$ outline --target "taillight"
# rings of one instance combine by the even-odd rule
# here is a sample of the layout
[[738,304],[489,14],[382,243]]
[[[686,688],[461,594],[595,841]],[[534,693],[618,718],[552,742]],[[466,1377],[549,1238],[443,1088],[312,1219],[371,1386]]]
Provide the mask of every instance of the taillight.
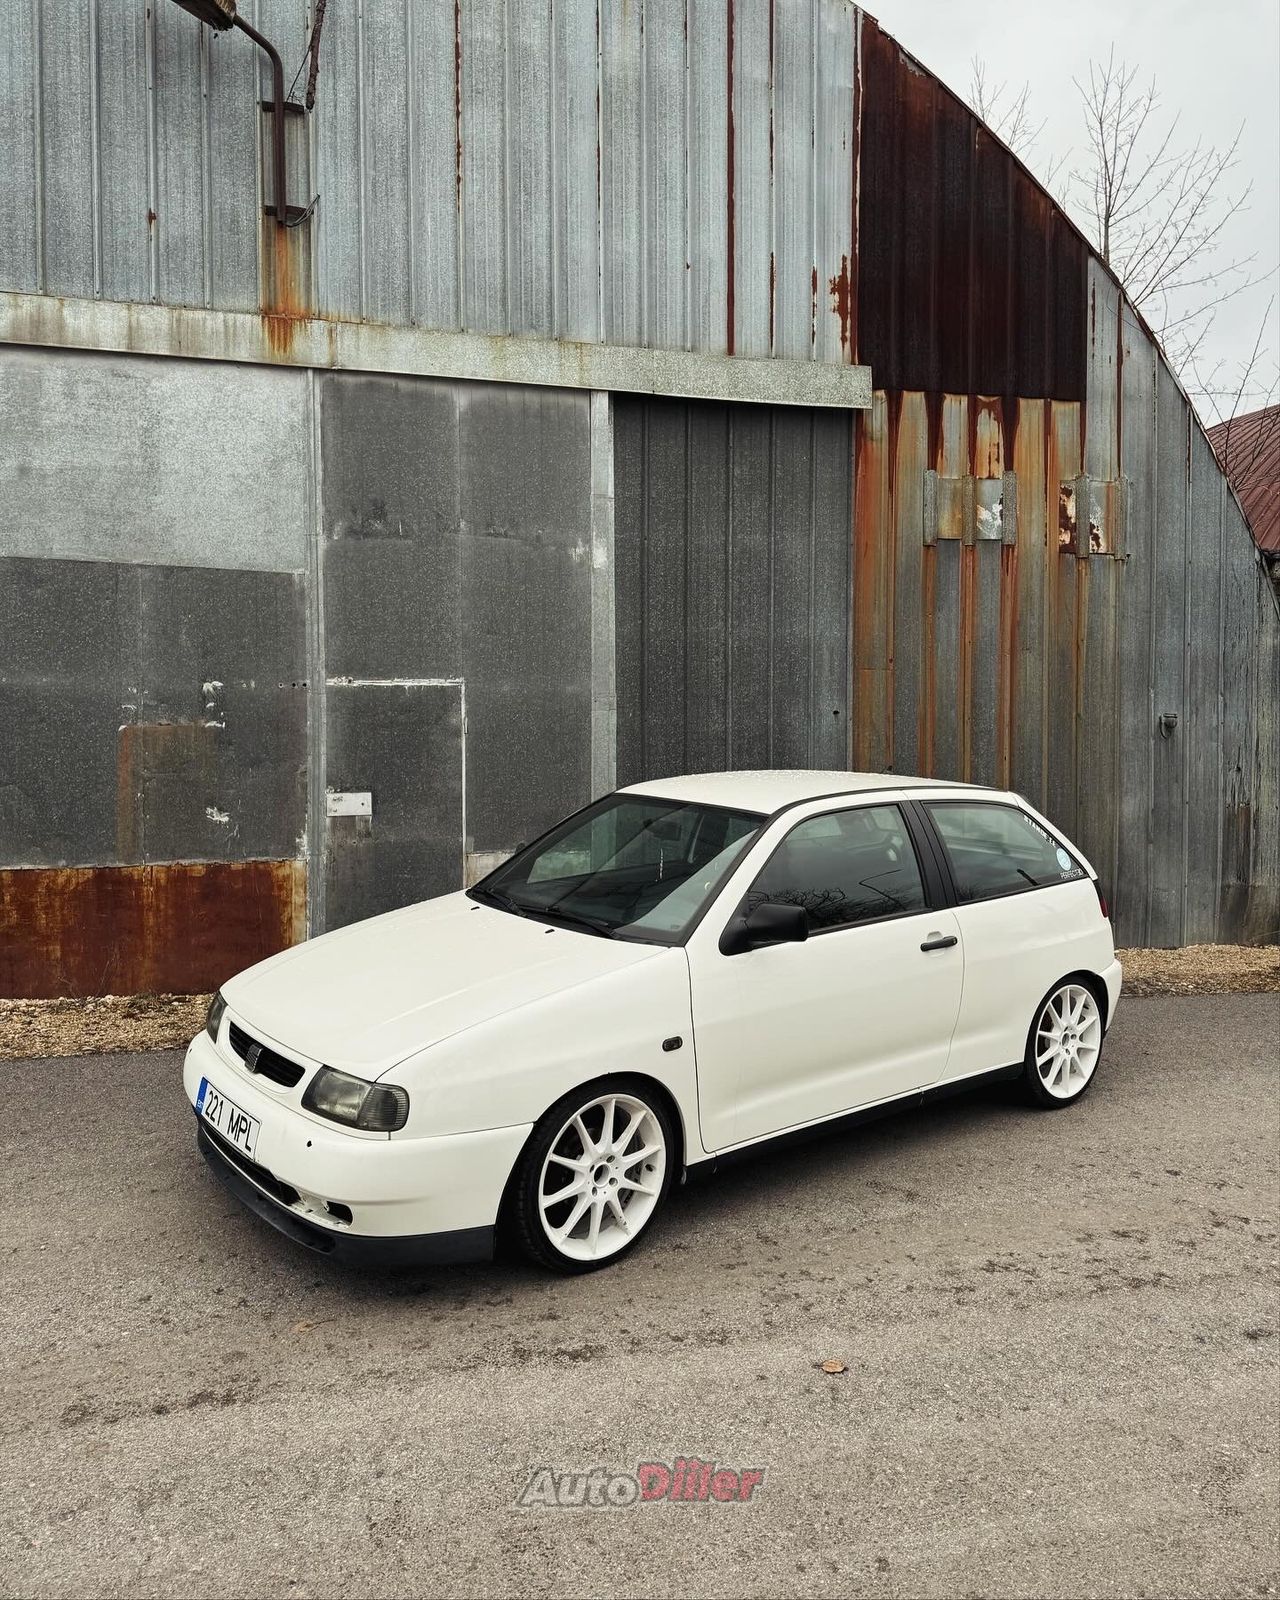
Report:
[[1101,914],[1104,920],[1109,920],[1109,912],[1108,903],[1100,881],[1095,879],[1094,884],[1100,908]]

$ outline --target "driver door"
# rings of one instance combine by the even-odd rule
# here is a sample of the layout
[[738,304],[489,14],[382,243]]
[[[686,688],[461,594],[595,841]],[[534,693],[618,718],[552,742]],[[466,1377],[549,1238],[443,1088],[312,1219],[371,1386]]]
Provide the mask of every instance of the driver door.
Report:
[[745,912],[764,902],[801,905],[809,918],[809,938],[728,955],[719,949],[719,933],[740,905],[727,896],[688,944],[702,1140],[707,1151],[716,1151],[924,1088],[944,1075],[961,999],[963,960],[958,919],[950,909],[929,909],[924,877],[900,807],[884,803],[815,814],[796,822],[763,866],[740,903]]

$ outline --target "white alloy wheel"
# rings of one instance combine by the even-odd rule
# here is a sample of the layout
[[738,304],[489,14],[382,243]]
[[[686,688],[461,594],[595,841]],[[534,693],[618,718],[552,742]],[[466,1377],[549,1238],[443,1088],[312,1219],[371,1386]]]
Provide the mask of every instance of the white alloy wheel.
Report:
[[1068,982],[1060,986],[1046,1001],[1037,1022],[1033,1044],[1035,1070],[1040,1083],[1047,1094],[1058,1100],[1071,1100],[1082,1092],[1092,1076],[1100,1055],[1103,1034],[1101,1012],[1094,994],[1082,984]]
[[645,1101],[624,1092],[608,1092],[584,1104],[569,1117],[553,1139],[540,1171],[537,1195],[539,1224],[554,1251],[581,1263],[603,1261],[629,1245],[644,1228],[662,1196],[668,1156],[666,1136],[660,1119]]

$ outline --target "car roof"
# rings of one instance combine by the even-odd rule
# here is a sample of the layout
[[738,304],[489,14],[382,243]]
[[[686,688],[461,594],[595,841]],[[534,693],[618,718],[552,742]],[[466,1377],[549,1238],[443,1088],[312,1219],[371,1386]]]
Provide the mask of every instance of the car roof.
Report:
[[927,788],[941,789],[972,788],[977,786],[894,773],[874,773],[822,770],[757,770],[693,774],[631,784],[622,791],[771,814],[783,807],[813,799],[857,794],[877,790]]

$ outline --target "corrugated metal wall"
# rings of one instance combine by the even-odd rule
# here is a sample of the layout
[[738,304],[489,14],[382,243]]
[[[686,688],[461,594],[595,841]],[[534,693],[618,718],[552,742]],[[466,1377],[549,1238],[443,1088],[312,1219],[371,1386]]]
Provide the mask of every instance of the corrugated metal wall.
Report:
[[[853,255],[856,13],[847,0],[751,5],[724,0],[575,0],[513,5],[506,0],[390,0],[328,7],[316,111],[291,129],[291,204],[320,199],[313,219],[283,242],[296,257],[284,271],[260,225],[260,177],[269,131],[256,103],[267,88],[259,51],[239,32],[215,36],[167,0],[31,0],[7,14],[0,82],[0,289],[239,310],[275,307],[394,324],[831,361],[850,360],[849,268]],[[277,45],[290,71],[303,56],[310,10],[305,0],[245,0],[243,13]]]
[[617,617],[618,772],[620,783],[690,771],[761,767],[841,767],[848,745],[849,512],[851,500],[851,427],[848,413],[620,400],[615,402],[615,529]]
[[1147,330],[1067,220],[968,109],[866,18],[862,24],[857,358],[872,364],[876,405],[858,421],[854,541],[852,764],[1012,785],[1077,838],[1110,884],[1118,937],[1140,945],[1280,937],[1280,674],[1280,616],[1245,523],[1195,416]]

